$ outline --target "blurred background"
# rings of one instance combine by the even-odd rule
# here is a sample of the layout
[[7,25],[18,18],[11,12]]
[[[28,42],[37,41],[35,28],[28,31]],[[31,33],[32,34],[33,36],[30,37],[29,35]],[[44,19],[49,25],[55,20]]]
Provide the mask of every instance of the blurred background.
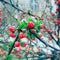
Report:
[[[58,26],[54,24],[54,19],[57,19],[58,17],[58,13],[56,11],[57,5],[54,0],[0,0],[0,52],[4,52],[0,54],[0,60],[4,60],[5,56],[8,52],[11,46],[9,48],[9,44],[12,45],[10,42],[14,42],[15,38],[11,38],[9,35],[10,31],[9,33],[9,28],[10,26],[14,26],[17,27],[18,23],[17,24],[17,20],[20,20],[20,22],[23,18],[22,17],[26,18],[24,17],[28,18],[26,17],[30,15],[27,14],[23,14],[22,12],[28,13],[29,11],[32,15],[37,16],[40,18],[42,18],[42,20],[45,20],[43,22],[46,27],[51,30],[55,30],[57,35],[55,35],[57,36],[53,35],[55,39],[59,40],[56,38],[58,37],[57,34],[58,36],[57,29],[58,31]],[[15,56],[17,56],[16,52],[14,55],[14,53],[10,54],[13,55],[9,57],[14,59],[12,60],[36,60],[34,59],[39,60],[40,58],[40,56],[42,57],[42,59],[43,60],[59,60],[59,58],[60,54],[57,54],[57,55],[57,58],[53,59],[55,57],[56,57],[56,56],[53,56],[54,57],[52,58],[45,59],[43,59],[43,57],[45,58],[45,56],[51,57],[50,56],[49,54],[48,55],[44,55],[41,56],[41,55],[35,54],[34,55],[39,57],[35,57],[31,54],[29,54],[29,57],[31,57],[31,59],[26,57],[25,55],[25,51],[22,47],[21,53],[24,58],[22,59],[21,59]],[[44,33],[40,32],[45,36],[43,37],[48,37],[49,36],[48,33]],[[55,45],[52,41],[52,45],[54,46]],[[47,53],[49,53],[51,52],[47,50],[48,52]],[[59,33],[59,38],[60,36],[60,31]],[[17,34],[17,31],[14,33]],[[54,52],[51,53],[54,54],[55,50]],[[30,47],[33,48],[33,46]],[[42,51],[41,51],[41,52],[45,53]],[[28,47],[30,48],[29,45]],[[57,48],[56,45],[55,47]],[[36,49],[35,47],[34,50]],[[21,57],[20,54],[19,56]],[[31,52],[33,53],[33,51]],[[48,42],[49,44],[49,41]],[[45,48],[46,50],[46,47]]]

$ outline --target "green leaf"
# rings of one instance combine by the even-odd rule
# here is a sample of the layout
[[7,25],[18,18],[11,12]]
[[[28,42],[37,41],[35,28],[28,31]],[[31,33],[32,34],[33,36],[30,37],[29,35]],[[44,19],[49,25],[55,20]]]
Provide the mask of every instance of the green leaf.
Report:
[[42,24],[43,23],[42,20],[39,20],[39,23]]
[[13,48],[14,51],[16,51],[16,48]]
[[27,24],[25,21],[21,22],[18,20],[18,28],[23,29],[21,28],[26,28]]
[[13,44],[13,42],[9,42],[9,43],[10,48]]
[[24,42],[21,42],[21,46],[25,45],[24,44]]
[[5,58],[5,60],[12,60],[12,56],[10,55],[6,55]]
[[28,16],[27,18],[27,22],[31,21],[31,16]]
[[35,22],[35,26],[40,26],[41,23],[42,25],[42,20],[37,20],[39,21]]
[[24,20],[21,25],[21,28],[26,28],[27,26],[27,24]]
[[21,23],[18,19],[18,28],[22,27],[21,26]]
[[2,47],[4,50],[8,50],[8,47],[6,45],[2,45]]
[[26,34],[29,39],[31,36],[30,34],[32,34],[28,31],[27,30]]

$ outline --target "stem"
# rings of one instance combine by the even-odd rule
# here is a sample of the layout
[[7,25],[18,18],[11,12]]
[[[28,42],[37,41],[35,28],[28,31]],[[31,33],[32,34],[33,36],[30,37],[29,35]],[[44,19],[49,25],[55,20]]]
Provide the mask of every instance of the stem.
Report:
[[[57,42],[60,47],[60,41],[59,34],[60,28],[60,24],[58,24],[58,32],[57,30],[58,34],[58,42]],[[59,8],[58,13],[58,19],[60,22],[60,4],[58,4],[58,10]]]
[[[56,39],[53,37],[51,32],[48,32],[48,33],[56,43],[57,43]],[[44,27],[45,29],[47,28],[45,27]]]
[[37,39],[47,46],[48,46],[56,51],[60,51],[60,50],[55,48],[48,44],[38,37],[36,33],[32,33],[31,30],[29,30]]
[[9,56],[11,52],[14,46],[14,45],[18,38],[18,36],[17,36],[13,44],[8,53]]
[[18,40],[18,36],[21,30],[20,31],[19,29],[18,34],[13,44],[8,53],[9,56],[11,52],[14,47],[15,42]]

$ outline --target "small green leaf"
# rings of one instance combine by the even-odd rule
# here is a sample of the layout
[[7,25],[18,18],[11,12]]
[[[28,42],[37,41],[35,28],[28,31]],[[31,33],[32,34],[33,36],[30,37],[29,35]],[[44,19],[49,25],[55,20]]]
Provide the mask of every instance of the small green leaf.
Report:
[[31,16],[28,16],[27,19],[28,23],[31,19]]
[[40,26],[42,24],[42,20],[37,20],[39,21],[35,22],[35,26]]
[[8,50],[8,47],[6,45],[2,45],[2,47],[4,50]]
[[13,42],[9,42],[9,43],[10,48],[13,44]]
[[39,20],[39,23],[42,24],[43,23],[42,20]]
[[25,45],[24,44],[24,42],[21,42],[21,46]]
[[12,56],[10,55],[6,55],[5,58],[5,60],[12,60]]
[[22,26],[21,25],[20,21],[18,19],[18,27]]

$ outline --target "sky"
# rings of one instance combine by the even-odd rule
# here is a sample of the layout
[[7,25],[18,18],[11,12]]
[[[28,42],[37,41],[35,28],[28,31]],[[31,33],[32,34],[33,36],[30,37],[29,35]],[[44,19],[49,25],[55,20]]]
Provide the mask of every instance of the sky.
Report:
[[[53,7],[53,8],[52,12],[55,13],[56,9],[57,6],[54,4],[54,0],[50,0]],[[30,1],[28,0],[20,0],[21,3],[26,2],[26,4]],[[0,4],[0,9],[1,7],[1,2]]]
[[54,0],[51,0],[51,3],[53,7],[52,12],[54,13],[56,11],[57,5],[55,5]]

